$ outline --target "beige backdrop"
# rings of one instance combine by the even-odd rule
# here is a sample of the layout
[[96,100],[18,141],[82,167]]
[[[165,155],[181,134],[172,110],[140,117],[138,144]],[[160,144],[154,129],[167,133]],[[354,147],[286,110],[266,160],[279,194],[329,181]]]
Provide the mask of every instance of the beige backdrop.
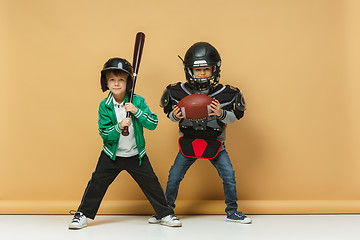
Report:
[[[237,86],[244,92],[248,105],[244,118],[227,127],[227,146],[236,174],[240,210],[253,214],[276,213],[360,213],[360,165],[357,144],[360,140],[359,81],[360,3],[355,0],[264,0],[152,1],[140,0],[134,1],[104,0],[100,1],[0,0],[0,34],[1,123],[0,213],[66,213],[70,209],[76,209],[99,156],[102,143],[97,131],[97,117],[98,103],[108,95],[100,91],[99,77],[102,65],[109,57],[120,56],[132,60],[134,41],[137,31],[144,31],[146,38],[136,92],[145,97],[149,106],[159,116],[159,127],[154,131],[146,131],[147,151],[156,173],[165,189],[168,172],[177,152],[178,126],[168,120],[159,106],[159,99],[166,84],[185,80],[182,65],[177,55],[183,56],[192,43],[199,41],[208,41],[218,49],[223,61],[221,82]],[[210,163],[205,160],[199,160],[188,172],[180,188],[176,213],[224,213],[225,207],[221,180]],[[99,213],[149,214],[153,211],[140,190],[127,173],[123,172],[110,187]]]

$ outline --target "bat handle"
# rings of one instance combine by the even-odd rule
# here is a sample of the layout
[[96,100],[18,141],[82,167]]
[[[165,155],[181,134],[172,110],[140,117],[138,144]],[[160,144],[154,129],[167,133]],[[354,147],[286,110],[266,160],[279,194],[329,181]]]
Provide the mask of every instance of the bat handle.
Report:
[[[129,134],[128,126],[125,126],[122,132],[123,137],[124,136],[128,136]],[[130,117],[130,112],[127,112],[126,117],[126,118]]]
[[125,126],[122,132],[123,137],[124,136],[128,136],[129,134],[128,128],[129,127]]

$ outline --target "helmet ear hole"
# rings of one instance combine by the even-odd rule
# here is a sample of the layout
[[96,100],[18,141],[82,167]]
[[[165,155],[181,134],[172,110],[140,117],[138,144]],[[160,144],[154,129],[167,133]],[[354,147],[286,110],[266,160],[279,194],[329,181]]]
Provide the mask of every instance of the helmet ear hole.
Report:
[[102,72],[101,75],[101,88],[103,92],[107,91],[108,89],[106,77],[104,72]]

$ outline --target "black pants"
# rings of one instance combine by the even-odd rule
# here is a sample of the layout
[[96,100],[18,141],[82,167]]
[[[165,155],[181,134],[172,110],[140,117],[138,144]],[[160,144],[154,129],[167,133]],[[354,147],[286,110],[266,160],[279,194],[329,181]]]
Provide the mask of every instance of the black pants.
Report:
[[91,219],[94,219],[103,198],[109,186],[122,170],[126,170],[138,184],[146,196],[155,211],[157,216],[160,218],[174,213],[173,209],[168,204],[165,195],[156,175],[153,170],[147,155],[145,155],[142,159],[141,165],[139,167],[139,160],[138,155],[131,157],[116,157],[115,161],[110,159],[104,152],[101,152],[95,171],[92,175],[92,177],[88,183],[80,205],[78,211],[82,212],[85,216]]

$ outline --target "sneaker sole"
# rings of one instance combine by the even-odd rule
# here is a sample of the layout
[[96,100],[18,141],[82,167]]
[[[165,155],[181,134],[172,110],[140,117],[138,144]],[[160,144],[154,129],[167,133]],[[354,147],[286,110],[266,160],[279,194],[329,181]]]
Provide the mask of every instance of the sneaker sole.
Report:
[[230,222],[234,222],[244,224],[248,224],[252,223],[252,220],[245,220],[247,219],[242,220],[238,220],[226,219],[226,221]]
[[149,224],[160,224],[162,222],[159,220],[157,221],[148,221]]
[[81,226],[69,226],[69,229],[73,230],[77,230],[82,229],[86,227],[87,227],[87,225],[83,225]]
[[182,227],[182,223],[180,223],[172,225],[168,224],[164,222],[160,222],[160,224],[165,226],[172,227]]

